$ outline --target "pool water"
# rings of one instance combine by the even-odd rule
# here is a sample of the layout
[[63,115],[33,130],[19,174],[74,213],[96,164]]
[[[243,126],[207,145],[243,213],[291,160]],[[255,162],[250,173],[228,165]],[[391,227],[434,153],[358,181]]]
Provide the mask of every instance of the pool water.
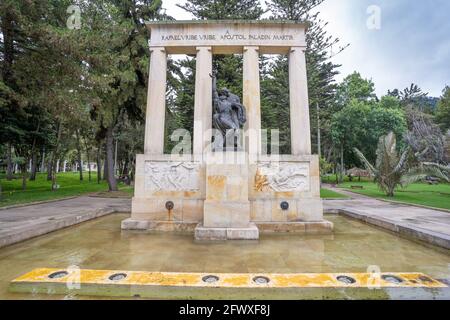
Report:
[[[450,251],[411,241],[354,220],[334,215],[327,215],[327,219],[335,224],[334,235],[262,235],[258,242],[212,242],[204,243],[194,242],[192,234],[176,234],[124,231],[120,230],[120,222],[129,216],[125,214],[115,214],[23,242],[0,250],[0,299],[38,299],[87,298],[74,296],[54,296],[30,294],[14,294],[8,292],[8,285],[11,280],[36,268],[67,268],[72,265],[85,269],[182,272],[228,273],[320,273],[365,272],[378,268],[382,272],[422,272],[436,279],[450,281]],[[450,299],[450,289],[416,289],[394,289],[372,290],[362,289],[356,297],[353,291],[346,293],[344,289],[330,289],[321,296],[325,298],[409,299]],[[283,296],[270,297],[282,300]]]

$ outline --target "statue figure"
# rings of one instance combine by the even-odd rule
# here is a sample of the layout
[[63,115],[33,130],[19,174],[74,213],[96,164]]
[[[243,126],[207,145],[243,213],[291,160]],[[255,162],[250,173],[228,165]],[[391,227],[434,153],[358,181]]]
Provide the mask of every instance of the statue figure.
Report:
[[[213,127],[221,132],[223,139],[223,146],[227,148],[227,142],[230,138],[235,139],[240,129],[246,122],[246,111],[244,106],[242,105],[238,96],[232,93],[226,88],[224,88],[218,91],[217,86],[217,73],[215,70],[212,76],[213,82]],[[235,151],[239,148],[239,141],[234,141],[233,145]]]

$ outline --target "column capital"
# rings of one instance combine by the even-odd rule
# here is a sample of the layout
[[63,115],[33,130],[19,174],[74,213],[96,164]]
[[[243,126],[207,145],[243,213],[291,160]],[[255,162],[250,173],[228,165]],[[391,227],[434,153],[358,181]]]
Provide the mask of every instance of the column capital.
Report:
[[243,49],[244,53],[245,52],[249,50],[253,50],[252,49],[258,52],[260,51],[260,47],[258,46],[244,46]]
[[307,47],[303,46],[296,46],[294,47],[290,47],[289,52],[293,53],[292,52],[300,51],[304,53],[307,49]]
[[196,51],[198,52],[202,50],[203,48],[203,50],[212,51],[212,47],[210,46],[196,46]]
[[151,53],[155,51],[159,51],[158,50],[161,52],[166,53],[166,48],[164,47],[159,47],[159,46],[157,47],[151,46],[149,49]]

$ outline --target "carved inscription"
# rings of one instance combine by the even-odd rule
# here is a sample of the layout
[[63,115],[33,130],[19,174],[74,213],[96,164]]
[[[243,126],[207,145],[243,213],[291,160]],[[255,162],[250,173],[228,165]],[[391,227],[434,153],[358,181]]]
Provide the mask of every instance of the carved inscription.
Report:
[[251,34],[231,33],[228,31],[224,34],[169,34],[165,34],[161,35],[161,41],[203,41],[205,40],[214,41],[218,40],[223,41],[243,41],[247,40],[272,41],[290,41],[294,40],[294,36],[291,34]]

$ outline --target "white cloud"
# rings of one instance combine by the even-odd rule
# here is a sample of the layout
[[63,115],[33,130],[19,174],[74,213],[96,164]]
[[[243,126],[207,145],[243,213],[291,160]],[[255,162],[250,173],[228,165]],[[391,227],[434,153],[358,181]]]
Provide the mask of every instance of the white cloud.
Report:
[[[446,15],[450,10],[450,2],[446,0],[430,0],[425,2],[405,0],[326,0],[318,9],[321,13],[321,18],[329,23],[327,27],[329,33],[341,39],[341,46],[350,42],[350,47],[333,58],[333,62],[342,65],[337,81],[341,79],[354,71],[359,71],[365,78],[370,78],[375,82],[377,94],[382,96],[389,89],[397,88],[401,89],[409,86],[412,82],[416,83],[432,96],[439,96],[445,85],[450,83],[450,39],[449,35],[450,21]],[[175,5],[186,0],[166,0],[162,3],[168,14],[179,20],[188,20],[193,19],[192,15]],[[367,8],[372,5],[378,5],[381,9],[381,30],[369,30],[366,23],[368,18]]]

